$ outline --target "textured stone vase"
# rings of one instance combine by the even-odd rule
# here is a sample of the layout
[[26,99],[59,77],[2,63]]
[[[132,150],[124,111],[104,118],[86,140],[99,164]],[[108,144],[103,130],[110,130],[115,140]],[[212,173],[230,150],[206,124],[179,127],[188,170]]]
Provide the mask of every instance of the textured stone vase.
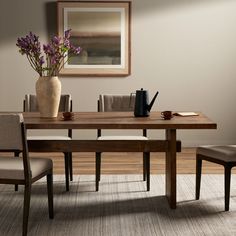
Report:
[[61,83],[57,76],[49,77],[51,76],[42,76],[41,78],[40,76],[36,83],[36,93],[40,116],[46,118],[52,118],[57,117],[58,113],[59,106],[61,93]]

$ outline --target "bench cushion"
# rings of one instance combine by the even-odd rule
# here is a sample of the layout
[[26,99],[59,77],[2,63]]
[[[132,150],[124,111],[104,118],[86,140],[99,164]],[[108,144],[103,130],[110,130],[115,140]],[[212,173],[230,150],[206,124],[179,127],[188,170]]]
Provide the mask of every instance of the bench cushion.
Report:
[[199,154],[213,158],[227,162],[235,162],[236,160],[236,145],[205,145],[207,146],[202,146],[197,148],[197,154]]

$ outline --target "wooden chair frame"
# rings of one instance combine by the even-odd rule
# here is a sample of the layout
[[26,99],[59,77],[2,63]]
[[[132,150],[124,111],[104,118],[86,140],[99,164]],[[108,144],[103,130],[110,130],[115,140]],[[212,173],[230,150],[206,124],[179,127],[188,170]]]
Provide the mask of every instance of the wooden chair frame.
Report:
[[201,182],[202,164],[202,160],[208,161],[211,162],[222,165],[224,168],[224,182],[225,200],[225,211],[229,211],[230,195],[230,190],[231,174],[231,170],[235,165],[236,167],[236,161],[232,162],[233,161],[228,162],[227,160],[220,160],[216,158],[203,155],[199,154],[197,154],[196,157],[196,188],[195,197],[197,201],[200,197],[200,188]]
[[24,185],[24,196],[23,217],[23,226],[22,235],[25,236],[27,235],[28,223],[30,204],[31,192],[32,184],[41,178],[45,176],[47,177],[47,184],[48,200],[49,218],[52,219],[54,218],[53,201],[53,171],[54,170],[50,169],[33,178],[31,176],[30,162],[29,159],[27,142],[26,137],[26,132],[24,123],[21,124],[22,142],[23,150],[0,150],[6,152],[13,152],[18,153],[22,152],[24,169],[24,176],[25,176],[24,180],[12,179],[0,179],[0,184],[9,184],[20,185]]
[[[143,181],[146,181],[147,189],[147,191],[150,191],[150,152],[143,152]],[[96,181],[95,179],[96,185],[96,191],[100,190],[99,189],[99,182],[101,178],[101,152],[96,152]],[[102,136],[102,132],[101,129],[98,129],[97,132],[97,138],[101,137]],[[97,107],[98,113],[100,110],[101,105],[99,100],[97,100]],[[147,130],[145,129],[143,129],[143,136],[146,137],[147,137]]]
[[[73,181],[73,165],[72,152],[64,152],[64,156],[65,170],[65,177],[66,187],[66,191],[69,191],[69,181]],[[23,111],[26,112],[26,101],[24,98],[23,103]],[[68,129],[68,137],[72,138],[72,129]],[[72,106],[72,100],[70,100],[70,111],[71,113],[73,109]],[[15,157],[19,156],[20,152],[15,151]],[[15,191],[18,191],[18,185],[15,185]]]

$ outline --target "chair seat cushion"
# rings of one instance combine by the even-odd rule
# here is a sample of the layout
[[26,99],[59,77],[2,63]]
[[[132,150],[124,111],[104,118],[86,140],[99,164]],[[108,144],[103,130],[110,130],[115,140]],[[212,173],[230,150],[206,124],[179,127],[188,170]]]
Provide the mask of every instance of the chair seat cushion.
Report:
[[236,160],[236,145],[224,145],[220,146],[216,145],[205,145],[207,146],[202,146],[197,148],[197,154],[199,154],[213,158],[227,162],[235,162]]
[[98,140],[148,140],[148,138],[144,136],[101,136],[96,139]]
[[71,140],[71,138],[67,136],[27,136],[27,140]]
[[[0,157],[0,179],[13,179],[22,180],[25,178],[24,175],[23,161],[22,158],[16,157]],[[32,178],[36,177],[44,172],[49,170],[53,168],[53,164],[51,159],[43,158],[30,158],[30,162],[31,168]]]

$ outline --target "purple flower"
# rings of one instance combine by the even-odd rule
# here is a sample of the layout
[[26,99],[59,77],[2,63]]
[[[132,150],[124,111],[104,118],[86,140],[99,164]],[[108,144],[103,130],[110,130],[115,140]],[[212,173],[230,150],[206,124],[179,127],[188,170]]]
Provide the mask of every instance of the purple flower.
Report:
[[[22,55],[26,54],[28,60],[29,60],[30,64],[35,71],[39,73],[40,76],[46,75],[47,76],[53,76],[57,75],[62,67],[66,62],[64,59],[67,58],[67,61],[71,54],[71,53],[77,55],[81,52],[81,47],[76,47],[71,44],[69,39],[71,35],[71,29],[66,30],[63,38],[56,36],[54,36],[48,44],[43,44],[43,52],[41,49],[41,45],[39,41],[39,37],[31,32],[24,37],[18,38],[16,45],[19,49],[19,51]],[[67,53],[70,52],[70,54]],[[44,53],[44,55],[41,54]]]
[[65,38],[68,39],[71,37],[71,29],[69,29],[65,31]]
[[74,53],[76,55],[80,54],[81,50],[82,50],[81,47],[76,47],[72,45],[71,44],[70,52]]
[[57,63],[57,57],[55,55],[51,57],[50,60],[50,61],[52,65],[56,65]]
[[[33,42],[38,42],[39,37],[34,34],[31,32],[30,31],[28,38]],[[26,35],[26,37],[27,37],[27,36]]]
[[45,54],[52,55],[53,55],[53,48],[51,44],[46,44],[48,45],[43,45],[43,49]]
[[66,48],[70,48],[70,41],[67,39],[64,40],[64,45]]
[[52,39],[52,43],[56,45],[59,45],[61,40],[61,38],[56,36],[55,35]]

